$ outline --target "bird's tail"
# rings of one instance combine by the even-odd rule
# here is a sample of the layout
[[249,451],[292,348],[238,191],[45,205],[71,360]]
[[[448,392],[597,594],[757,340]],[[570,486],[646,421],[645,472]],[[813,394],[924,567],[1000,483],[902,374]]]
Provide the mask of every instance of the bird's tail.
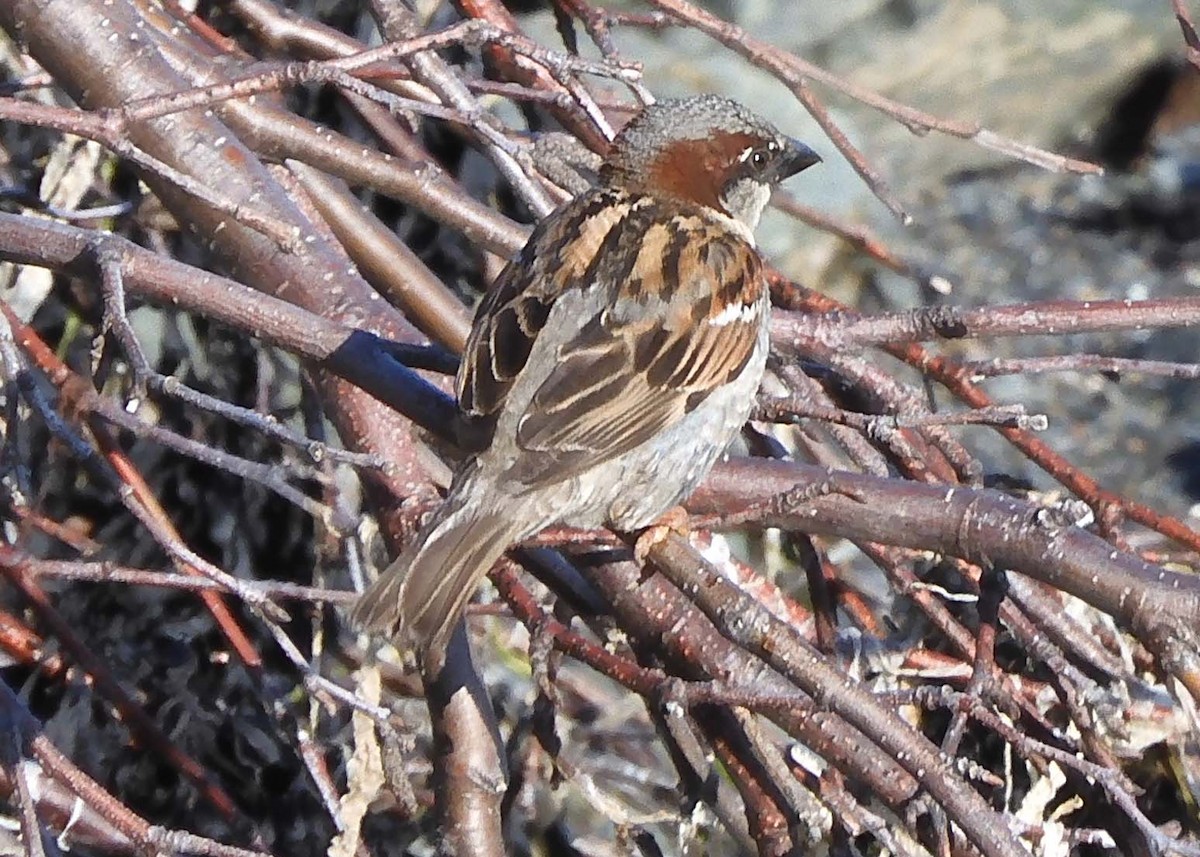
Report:
[[511,544],[526,538],[538,528],[520,508],[520,500],[514,497],[511,508],[482,508],[477,494],[470,500],[457,498],[472,491],[452,492],[435,517],[415,540],[360,597],[351,614],[351,621],[365,630],[389,636],[398,644],[409,645],[423,655],[432,654],[439,659],[452,631],[479,582]]

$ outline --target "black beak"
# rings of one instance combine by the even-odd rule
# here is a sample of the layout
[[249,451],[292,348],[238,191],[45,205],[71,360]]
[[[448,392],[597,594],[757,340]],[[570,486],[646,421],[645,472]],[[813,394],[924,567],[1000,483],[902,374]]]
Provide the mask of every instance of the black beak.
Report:
[[784,152],[779,161],[778,176],[777,181],[782,181],[822,161],[821,157],[812,149],[800,141],[790,138],[784,138]]

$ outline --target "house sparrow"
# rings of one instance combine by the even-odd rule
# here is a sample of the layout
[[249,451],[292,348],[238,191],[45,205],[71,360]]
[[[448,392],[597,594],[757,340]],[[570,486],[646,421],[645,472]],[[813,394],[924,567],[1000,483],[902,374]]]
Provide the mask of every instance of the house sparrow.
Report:
[[451,631],[481,579],[508,547],[553,524],[631,531],[646,527],[692,492],[746,421],[761,379],[768,348],[769,294],[752,235],[775,184],[821,160],[815,153],[735,102],[715,96],[701,96],[649,105],[616,136],[601,168],[600,182],[544,219],[480,305],[457,377],[458,404],[477,453],[460,467],[443,504],[417,538],[360,598],[351,619],[364,629],[388,634],[440,664]]

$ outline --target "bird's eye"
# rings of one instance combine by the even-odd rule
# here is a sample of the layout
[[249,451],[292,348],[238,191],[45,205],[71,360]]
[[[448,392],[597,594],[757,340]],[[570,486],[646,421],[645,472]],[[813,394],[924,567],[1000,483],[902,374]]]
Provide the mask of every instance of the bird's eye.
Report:
[[768,154],[763,150],[759,149],[754,151],[750,158],[751,165],[758,170],[764,169],[768,162]]

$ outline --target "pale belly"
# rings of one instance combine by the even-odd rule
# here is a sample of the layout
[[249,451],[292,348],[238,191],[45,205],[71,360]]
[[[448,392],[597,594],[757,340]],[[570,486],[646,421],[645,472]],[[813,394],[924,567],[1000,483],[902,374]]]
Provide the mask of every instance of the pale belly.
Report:
[[585,528],[608,526],[621,530],[634,530],[649,525],[692,493],[743,426],[752,408],[761,379],[767,350],[764,336],[759,348],[740,377],[726,388],[713,394],[695,410],[652,442],[571,480],[571,499],[560,506],[559,521],[565,525]]

